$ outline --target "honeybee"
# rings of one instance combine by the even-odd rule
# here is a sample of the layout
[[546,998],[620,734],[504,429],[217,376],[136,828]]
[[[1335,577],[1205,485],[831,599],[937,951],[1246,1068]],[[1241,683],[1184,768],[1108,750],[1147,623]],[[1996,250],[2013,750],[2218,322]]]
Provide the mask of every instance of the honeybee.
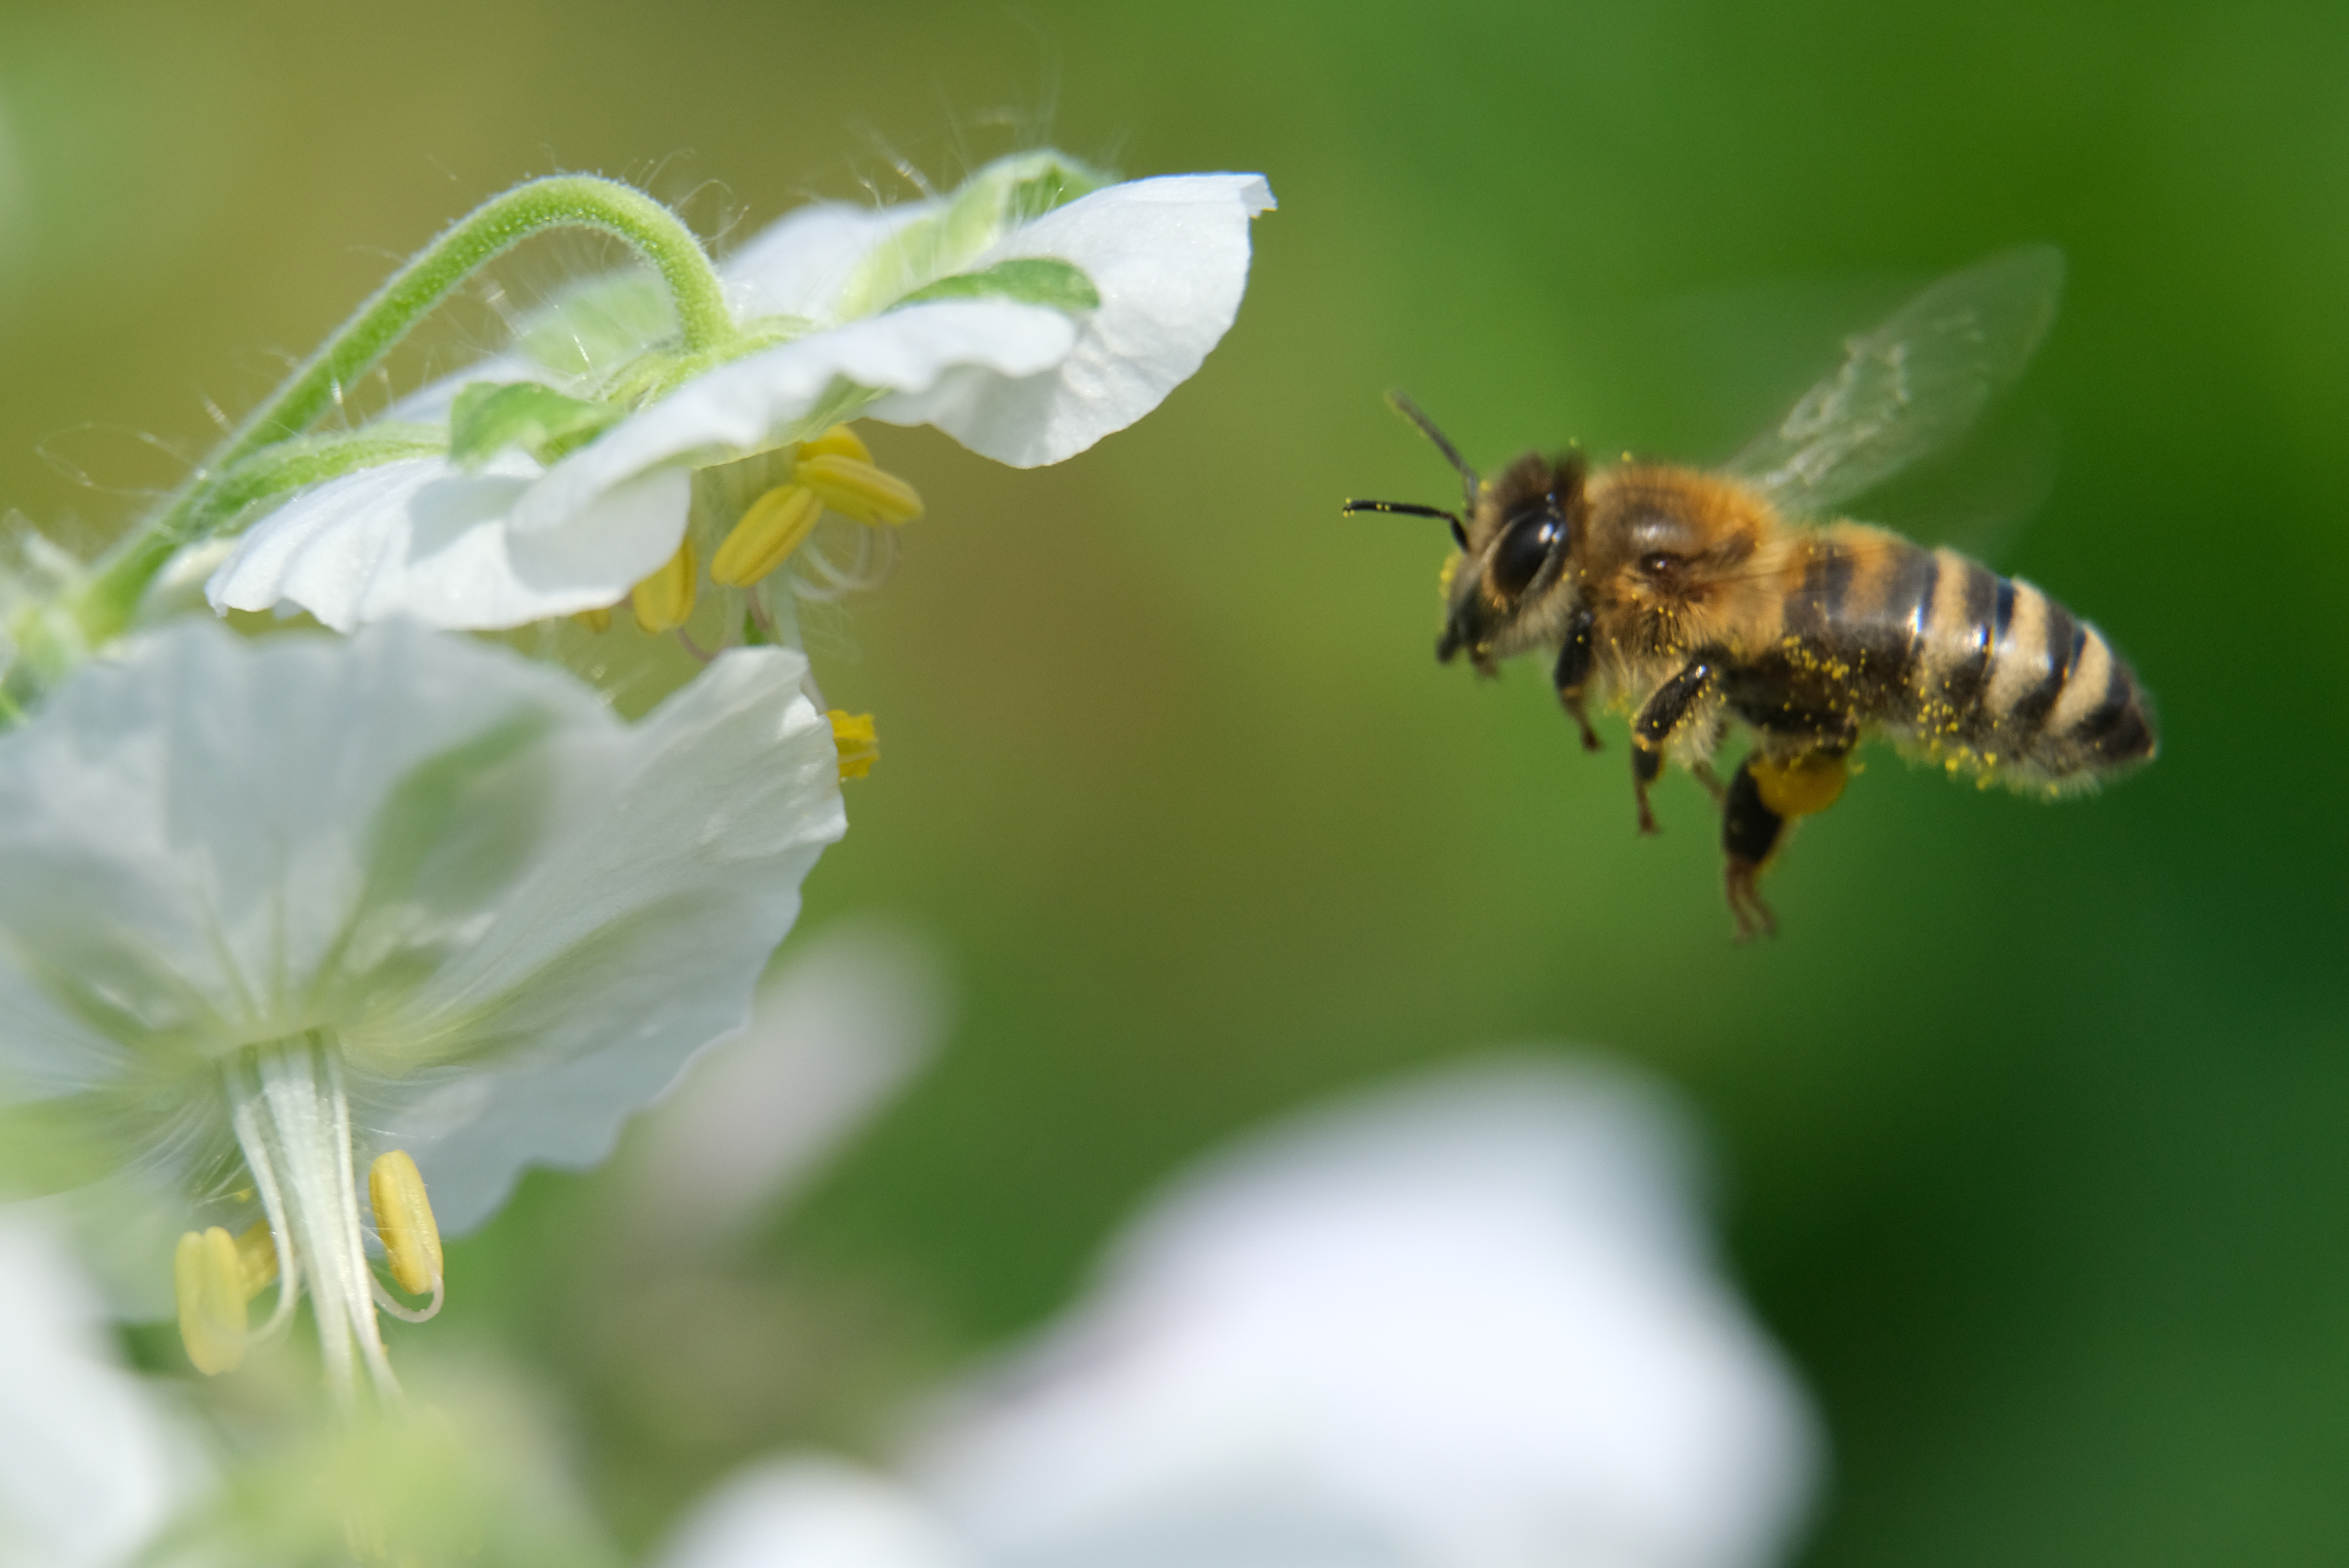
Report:
[[[1456,468],[1465,486],[1461,512],[1405,503],[1349,501],[1344,510],[1401,513],[1448,520],[1459,550],[1444,567],[1448,611],[1436,651],[1493,675],[1500,659],[1537,649],[1556,649],[1554,686],[1587,751],[1601,749],[1588,715],[1593,701],[1628,710],[1639,829],[1657,830],[1648,794],[1670,760],[1690,769],[1721,805],[1726,896],[1743,940],[1776,924],[1756,885],[1795,819],[1822,811],[1841,794],[1853,747],[1872,732],[1959,775],[2051,795],[2077,792],[2156,754],[2150,702],[2127,664],[2098,631],[2030,583],[2001,576],[1964,556],[1838,516],[1837,508],[1962,434],[1995,392],[2019,374],[2052,321],[2064,272],[2059,252],[2032,247],[2001,254],[1936,282],[1871,332],[1847,340],[1842,365],[1720,471],[1630,460],[1594,472],[1578,452],[1523,456],[1486,482],[1424,414],[1399,394],[1392,400]],[[1744,726],[1755,739],[1724,787],[1711,764],[1730,730]]]

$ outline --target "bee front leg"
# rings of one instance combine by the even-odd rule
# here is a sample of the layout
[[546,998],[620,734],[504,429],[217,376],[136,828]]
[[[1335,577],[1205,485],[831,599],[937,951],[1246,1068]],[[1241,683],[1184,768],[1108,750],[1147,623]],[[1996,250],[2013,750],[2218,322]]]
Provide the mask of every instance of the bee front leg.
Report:
[[1566,637],[1554,673],[1554,683],[1563,707],[1579,728],[1583,748],[1588,752],[1598,752],[1602,746],[1588,719],[1586,710],[1586,690],[1595,664],[1594,618],[1587,608],[1576,611],[1568,619]]
[[1651,835],[1658,831],[1649,799],[1649,788],[1661,774],[1668,742],[1715,684],[1723,668],[1723,658],[1714,652],[1699,655],[1650,695],[1632,722],[1632,761],[1640,832]]

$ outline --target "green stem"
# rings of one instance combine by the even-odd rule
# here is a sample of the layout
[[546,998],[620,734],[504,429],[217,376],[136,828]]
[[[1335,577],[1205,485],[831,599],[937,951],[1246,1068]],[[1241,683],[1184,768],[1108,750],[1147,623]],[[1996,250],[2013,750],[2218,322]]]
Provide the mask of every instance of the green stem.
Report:
[[591,176],[554,176],[527,182],[493,199],[459,221],[379,288],[150,518],[109,554],[80,597],[77,612],[93,648],[120,633],[154,576],[181,545],[204,535],[219,519],[211,504],[223,475],[263,448],[302,433],[341,401],[344,391],[365,376],[425,317],[481,266],[527,238],[553,228],[585,226],[626,241],[659,274],[671,295],[688,353],[721,350],[737,333],[714,270],[696,237],[667,207],[625,183]]

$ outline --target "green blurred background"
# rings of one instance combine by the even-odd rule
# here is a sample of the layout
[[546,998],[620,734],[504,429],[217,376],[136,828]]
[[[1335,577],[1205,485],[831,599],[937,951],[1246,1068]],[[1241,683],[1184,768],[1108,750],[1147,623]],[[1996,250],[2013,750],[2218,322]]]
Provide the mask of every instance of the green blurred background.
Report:
[[[969,6],[13,4],[0,14],[0,500],[67,538],[114,529],[212,433],[205,400],[237,413],[443,221],[518,178],[564,168],[636,177],[710,227],[762,223],[811,195],[904,194],[899,160],[938,180],[1040,135],[1134,173],[1260,168],[1278,192],[1237,328],[1157,416],[1057,470],[1007,472],[926,431],[874,438],[931,502],[897,575],[817,644],[833,698],[880,713],[887,755],[849,800],[855,830],[812,878],[807,928],[883,913],[935,938],[961,994],[946,1057],[795,1212],[707,1279],[647,1281],[596,1249],[612,1179],[544,1176],[452,1260],[453,1306],[398,1352],[468,1344],[522,1358],[625,1537],[638,1542],[726,1465],[778,1442],[880,1446],[905,1392],[1049,1314],[1153,1180],[1231,1130],[1345,1085],[1504,1041],[1582,1041],[1651,1063],[1692,1096],[1716,1139],[1733,1265],[1826,1407],[1837,1471],[1806,1563],[2334,1563],[2349,1549],[2349,1063],[2344,981],[2344,414],[2349,414],[2349,10],[2322,5],[1261,5]],[[2102,798],[2057,806],[1953,787],[1882,754],[1773,879],[1783,938],[1733,948],[1708,803],[1683,779],[1663,792],[1661,838],[1634,836],[1619,720],[1608,755],[1584,758],[1533,664],[1489,684],[1433,664],[1435,527],[1336,514],[1347,494],[1445,500],[1450,475],[1379,400],[1407,385],[1487,467],[1537,443],[1717,459],[1908,286],[2023,240],[2059,243],[2073,266],[2064,317],[2021,395],[2058,441],[2053,491],[1992,558],[2053,590],[2132,655],[2165,720],[2159,763]],[[523,293],[563,257],[516,263]]]

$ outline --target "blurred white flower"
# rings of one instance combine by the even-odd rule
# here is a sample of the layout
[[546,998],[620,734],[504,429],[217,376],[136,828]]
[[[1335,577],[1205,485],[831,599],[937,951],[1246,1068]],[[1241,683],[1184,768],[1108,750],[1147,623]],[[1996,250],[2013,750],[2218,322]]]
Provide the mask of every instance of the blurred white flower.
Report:
[[529,1162],[585,1165],[607,1154],[624,1116],[656,1096],[697,1048],[742,1025],[756,976],[798,912],[800,880],[843,828],[831,730],[800,690],[805,661],[784,649],[730,654],[638,724],[626,725],[574,680],[502,651],[398,624],[349,641],[287,636],[252,644],[201,621],[135,639],[119,660],[87,665],[30,723],[0,737],[0,1095],[48,1128],[73,1127],[116,1165],[111,1208],[167,1206],[187,1226],[175,1276],[190,1351],[211,1371],[241,1355],[245,1299],[277,1276],[281,1320],[300,1289],[311,1293],[332,1380],[350,1386],[354,1342],[378,1382],[389,1383],[372,1303],[398,1303],[373,1276],[363,1248],[357,1159],[376,1158],[367,1184],[394,1275],[409,1293],[440,1294],[438,1236],[405,1148],[429,1177],[440,1223],[462,1231],[492,1211]]
[[[988,165],[952,196],[879,211],[830,202],[799,210],[751,241],[721,270],[740,340],[726,356],[687,359],[661,339],[661,304],[633,278],[576,298],[505,355],[390,410],[389,421],[446,428],[452,454],[407,457],[338,477],[295,495],[250,531],[209,585],[218,609],[297,606],[338,630],[400,613],[447,628],[492,628],[613,606],[634,590],[638,618],[656,630],[683,622],[708,561],[719,587],[753,587],[804,542],[824,507],[883,529],[920,514],[919,498],[877,467],[839,422],[855,417],[940,427],[980,453],[1019,467],[1058,462],[1141,418],[1196,369],[1233,321],[1247,281],[1249,219],[1273,203],[1263,178],[1246,174],[1182,175],[1095,188],[1102,178],[1059,153],[1034,152]],[[771,592],[751,600],[771,620],[788,621],[792,607]]]
[[1814,1484],[1818,1439],[1800,1390],[1718,1274],[1691,1200],[1682,1130],[1655,1092],[1617,1072],[1523,1060],[1457,1072],[1308,1116],[1212,1164],[1156,1205],[1117,1248],[1099,1291],[1001,1375],[968,1392],[921,1447],[902,1485],[802,1459],[757,1470],[685,1526],[664,1568],[781,1568],[819,1559],[771,1549],[860,1522],[866,1551],[838,1560],[907,1568],[1749,1568],[1782,1558]]
[[745,1030],[701,1053],[639,1124],[629,1156],[627,1218],[644,1244],[673,1254],[719,1242],[786,1198],[800,1180],[820,1166],[928,1062],[945,1028],[947,984],[929,946],[908,932],[872,924],[823,929],[793,943],[780,968],[762,981]]
[[200,1484],[203,1470],[193,1440],[148,1387],[121,1366],[107,1340],[100,1304],[56,1238],[22,1210],[0,1211],[0,1560],[14,1568],[105,1568],[124,1563]]

